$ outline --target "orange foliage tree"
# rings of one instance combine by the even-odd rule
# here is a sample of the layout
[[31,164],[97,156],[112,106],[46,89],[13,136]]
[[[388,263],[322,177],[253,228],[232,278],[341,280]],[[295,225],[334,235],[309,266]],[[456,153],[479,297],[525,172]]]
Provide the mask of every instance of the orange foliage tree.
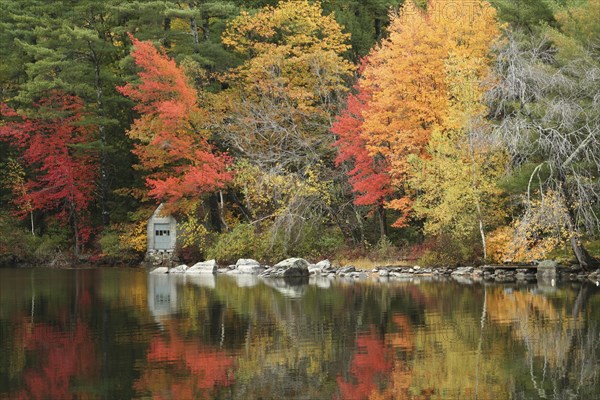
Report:
[[209,117],[205,111],[199,107],[196,91],[188,82],[184,72],[163,50],[157,50],[150,41],[140,41],[130,36],[133,43],[132,57],[139,68],[139,82],[130,82],[118,88],[119,92],[137,102],[134,109],[140,114],[127,133],[129,137],[137,141],[134,152],[139,158],[140,162],[139,168],[149,172],[146,182],[150,190],[150,196],[173,204],[185,197],[191,197],[221,189],[232,177],[232,172],[228,170],[229,158],[215,149],[209,142],[210,132],[205,128]]
[[[392,185],[397,191],[397,197],[386,203],[388,207],[401,212],[401,217],[393,224],[400,227],[407,222],[413,201],[407,182],[411,175],[409,155],[425,157],[426,147],[433,131],[455,129],[464,121],[451,111],[455,101],[452,86],[454,76],[460,76],[456,71],[456,65],[465,66],[475,77],[475,83],[487,73],[486,57],[491,43],[498,34],[498,29],[493,8],[486,1],[453,1],[429,0],[425,11],[409,0],[397,15],[392,15],[389,38],[372,51],[362,77],[361,85],[372,94],[368,107],[369,112],[363,114],[362,134],[367,142],[367,149],[372,156],[380,156],[387,160]],[[464,90],[473,90],[474,86],[464,86]]]

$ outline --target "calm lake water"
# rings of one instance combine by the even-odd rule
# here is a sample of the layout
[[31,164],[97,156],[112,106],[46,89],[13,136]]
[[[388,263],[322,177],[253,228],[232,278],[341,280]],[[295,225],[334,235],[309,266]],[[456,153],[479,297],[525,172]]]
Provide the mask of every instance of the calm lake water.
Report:
[[151,276],[141,269],[88,269],[84,270],[0,269],[0,399],[13,399],[389,399],[600,399],[600,291],[593,285],[570,284],[556,287],[469,284],[425,280],[384,282],[314,279],[298,282],[266,281],[250,276]]

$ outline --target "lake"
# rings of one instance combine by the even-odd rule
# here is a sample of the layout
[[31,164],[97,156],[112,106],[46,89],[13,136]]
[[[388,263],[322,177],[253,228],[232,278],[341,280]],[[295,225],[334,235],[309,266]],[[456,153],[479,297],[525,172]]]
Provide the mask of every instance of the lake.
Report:
[[299,281],[268,281],[252,276],[199,276],[149,275],[144,269],[0,269],[0,399],[485,399],[600,399],[600,290],[593,285],[571,283],[557,286],[488,284],[424,278],[403,281],[306,279]]

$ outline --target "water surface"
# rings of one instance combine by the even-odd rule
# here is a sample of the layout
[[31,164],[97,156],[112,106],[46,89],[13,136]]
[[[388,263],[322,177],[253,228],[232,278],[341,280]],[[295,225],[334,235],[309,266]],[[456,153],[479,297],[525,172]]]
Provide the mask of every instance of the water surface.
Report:
[[470,284],[427,280],[377,282],[316,279],[292,282],[267,281],[251,276],[156,276],[139,269],[50,270],[46,269],[0,269],[0,399],[363,399],[600,399],[600,291],[593,285],[570,284],[556,287]]

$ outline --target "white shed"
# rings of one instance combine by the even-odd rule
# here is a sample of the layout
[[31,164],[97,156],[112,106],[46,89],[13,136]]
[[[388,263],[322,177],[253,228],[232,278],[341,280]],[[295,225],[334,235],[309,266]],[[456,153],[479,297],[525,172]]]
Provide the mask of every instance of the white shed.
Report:
[[147,252],[150,253],[160,252],[165,253],[171,253],[175,250],[177,230],[175,218],[170,215],[163,215],[161,212],[164,204],[160,204],[154,212],[147,224]]

